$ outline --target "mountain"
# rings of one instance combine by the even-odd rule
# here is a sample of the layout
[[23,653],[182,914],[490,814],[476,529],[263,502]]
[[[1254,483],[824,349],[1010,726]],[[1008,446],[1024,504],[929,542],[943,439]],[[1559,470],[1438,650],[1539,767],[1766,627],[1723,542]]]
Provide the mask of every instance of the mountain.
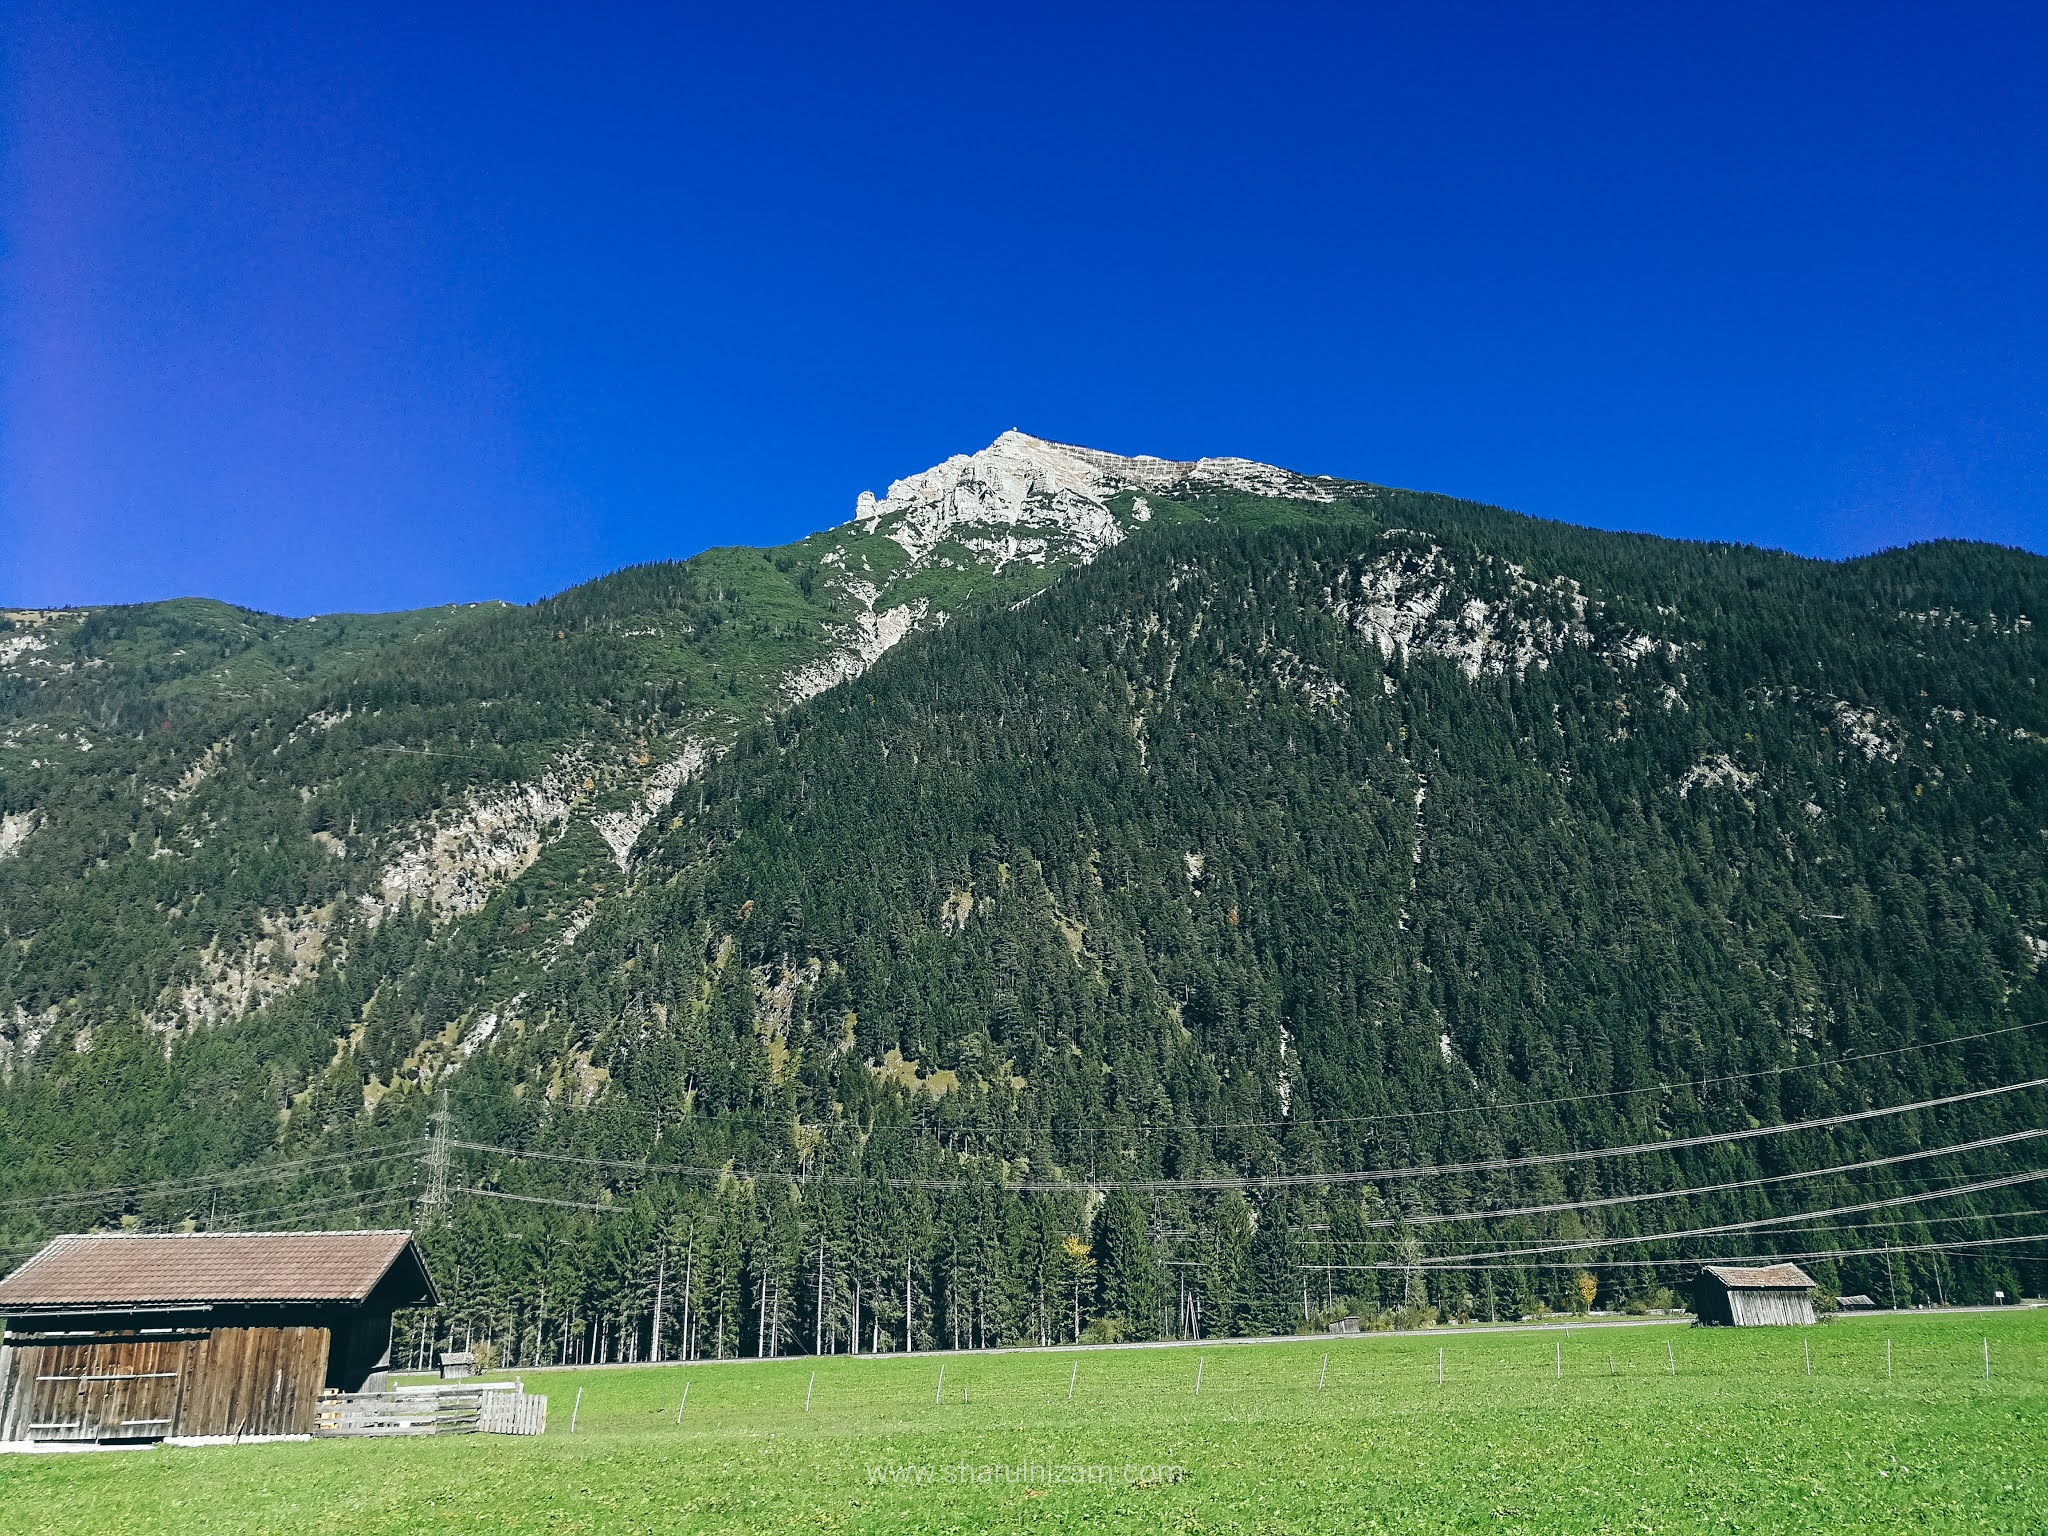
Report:
[[[626,570],[538,605],[285,620],[194,600],[106,610],[17,611],[0,617],[0,897],[14,942],[0,975],[0,1068],[33,1056],[43,1038],[137,1017],[165,1035],[238,1017],[310,978],[335,934],[415,904],[441,921],[466,917],[568,831],[595,832],[623,873],[640,836],[678,789],[749,725],[857,675],[906,636],[961,614],[1025,600],[1154,519],[1153,498],[1235,486],[1328,498],[1313,481],[1231,459],[1178,464],[1070,449],[1016,434],[859,500],[849,523],[780,550],[715,550],[686,563]],[[586,901],[600,876],[573,881]]]
[[[1939,543],[1843,563],[1589,531],[1430,495],[1299,475],[1239,460],[1123,458],[1014,434],[859,500],[849,521],[791,545],[629,569],[536,604],[287,621],[198,602],[9,615],[0,639],[1,1194],[12,1240],[73,1224],[387,1220],[417,1201],[465,1286],[450,1310],[517,1353],[646,1349],[679,1265],[705,1352],[903,1334],[927,1344],[1290,1327],[1321,1306],[1456,1311],[1574,1302],[1582,1269],[1614,1303],[1657,1297],[1684,1253],[1819,1250],[1827,1284],[1939,1296],[2041,1286],[2040,1262],[2005,1250],[2038,1156],[2039,1092],[1956,1096],[2048,1076],[2048,708],[2042,700],[2044,561],[2017,551]],[[1656,1244],[1649,1235],[1849,1206],[1819,1227]],[[419,1140],[444,1089],[452,1127],[424,1160]],[[1930,1190],[2015,1180],[1935,1205]]]

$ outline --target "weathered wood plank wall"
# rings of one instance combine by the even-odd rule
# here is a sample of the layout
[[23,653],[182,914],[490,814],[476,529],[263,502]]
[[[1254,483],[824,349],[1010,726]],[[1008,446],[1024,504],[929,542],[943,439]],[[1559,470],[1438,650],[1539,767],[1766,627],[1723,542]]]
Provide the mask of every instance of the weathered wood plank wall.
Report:
[[26,1369],[26,1350],[0,1347],[0,1442],[20,1441],[26,1438],[26,1430],[20,1426],[26,1417],[27,1402],[26,1393],[17,1385],[25,1380],[32,1382],[33,1372]]
[[158,1438],[172,1431],[179,1385],[190,1341],[172,1338],[140,1340],[97,1340],[44,1347],[37,1352],[26,1427],[28,1437],[39,1440],[97,1440]]
[[182,1436],[246,1435],[296,1435],[311,1434],[326,1373],[329,1330],[311,1327],[216,1328],[195,1350],[182,1383],[175,1434]]
[[330,1333],[318,1327],[218,1328],[150,1339],[104,1335],[59,1341],[11,1343],[0,1351],[0,1439],[68,1441],[176,1437],[305,1435],[312,1432],[325,1377]]
[[1816,1320],[1809,1295],[1802,1290],[1732,1288],[1729,1292],[1729,1304],[1733,1323],[1738,1326],[1791,1325],[1813,1324]]

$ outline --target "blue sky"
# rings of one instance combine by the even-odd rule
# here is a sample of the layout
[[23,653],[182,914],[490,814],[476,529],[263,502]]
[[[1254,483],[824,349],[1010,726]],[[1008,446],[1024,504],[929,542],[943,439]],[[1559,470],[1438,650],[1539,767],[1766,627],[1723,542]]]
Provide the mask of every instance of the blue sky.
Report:
[[543,594],[624,563],[789,538],[849,516],[854,497],[1011,428],[1126,453],[1246,455],[1303,470],[1441,490],[1597,526],[1748,540],[1832,557],[1944,534],[2048,548],[2048,10],[2040,6],[1297,6],[148,7],[35,5],[10,12],[0,67],[0,604],[97,603],[203,593],[289,614]]

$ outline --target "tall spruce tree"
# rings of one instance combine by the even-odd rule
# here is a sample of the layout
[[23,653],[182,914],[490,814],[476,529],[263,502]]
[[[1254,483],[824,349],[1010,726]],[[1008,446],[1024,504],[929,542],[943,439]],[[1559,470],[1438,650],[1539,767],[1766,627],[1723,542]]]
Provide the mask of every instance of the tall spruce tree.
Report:
[[1147,1228],[1146,1211],[1136,1196],[1125,1189],[1111,1193],[1096,1214],[1093,1231],[1097,1268],[1097,1306],[1099,1316],[1119,1322],[1126,1338],[1151,1339],[1160,1336],[1163,1280]]

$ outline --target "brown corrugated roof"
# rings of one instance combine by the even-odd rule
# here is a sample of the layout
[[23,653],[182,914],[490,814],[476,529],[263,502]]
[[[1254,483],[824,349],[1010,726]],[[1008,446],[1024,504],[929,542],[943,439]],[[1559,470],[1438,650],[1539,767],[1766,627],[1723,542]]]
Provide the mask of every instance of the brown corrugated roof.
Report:
[[411,1246],[411,1232],[397,1231],[335,1232],[71,1235],[57,1238],[0,1283],[0,1314],[29,1309],[222,1303],[361,1302]]
[[1711,1265],[1703,1266],[1706,1271],[1728,1287],[1745,1289],[1814,1288],[1815,1282],[1800,1268],[1790,1262],[1765,1267],[1753,1268]]

